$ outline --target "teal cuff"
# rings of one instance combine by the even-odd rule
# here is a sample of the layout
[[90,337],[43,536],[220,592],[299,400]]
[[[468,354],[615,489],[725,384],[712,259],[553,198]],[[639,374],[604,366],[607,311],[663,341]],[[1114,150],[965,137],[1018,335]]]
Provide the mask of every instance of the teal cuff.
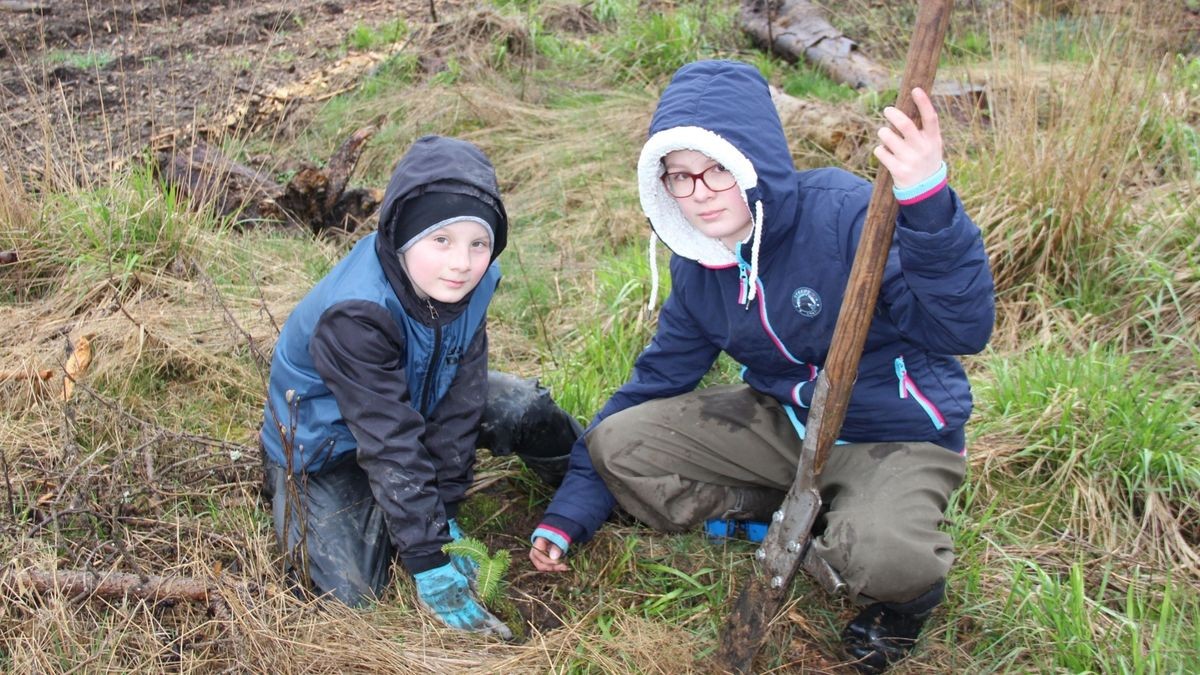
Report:
[[543,538],[555,545],[565,554],[569,547],[570,541],[565,534],[552,528],[543,525],[536,528],[531,537],[531,543],[538,538]]
[[897,200],[901,202],[910,201],[932,191],[946,182],[948,168],[946,164],[943,160],[936,171],[932,175],[915,185],[904,188],[903,189],[893,186],[893,192]]

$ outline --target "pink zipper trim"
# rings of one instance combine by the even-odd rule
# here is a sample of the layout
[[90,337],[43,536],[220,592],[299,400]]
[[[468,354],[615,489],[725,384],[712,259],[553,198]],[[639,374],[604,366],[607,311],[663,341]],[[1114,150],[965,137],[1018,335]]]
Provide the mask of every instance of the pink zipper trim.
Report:
[[797,364],[804,363],[792,355],[790,353],[772,329],[766,313],[766,307],[765,290],[760,280],[756,280],[756,286],[758,290],[758,301],[760,321],[764,329],[771,340],[783,356],[791,362]]
[[911,395],[924,410],[936,429],[940,430],[946,426],[946,420],[936,405],[922,393],[907,371],[903,356],[895,358],[894,364],[899,383],[899,398],[904,399]]

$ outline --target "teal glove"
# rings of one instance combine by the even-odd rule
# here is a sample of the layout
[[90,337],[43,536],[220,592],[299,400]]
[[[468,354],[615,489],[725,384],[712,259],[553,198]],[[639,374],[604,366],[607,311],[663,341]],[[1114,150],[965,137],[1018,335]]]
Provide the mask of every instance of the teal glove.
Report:
[[470,588],[468,581],[451,563],[414,575],[419,604],[449,627],[460,630],[494,635],[504,640],[512,640],[512,632],[504,623],[485,609]]
[[[478,562],[471,558],[459,555],[450,555],[451,563],[457,571],[467,578],[473,590],[475,589],[478,575],[479,566]],[[465,535],[454,518],[450,518],[448,522],[450,536],[455,541],[465,538]]]

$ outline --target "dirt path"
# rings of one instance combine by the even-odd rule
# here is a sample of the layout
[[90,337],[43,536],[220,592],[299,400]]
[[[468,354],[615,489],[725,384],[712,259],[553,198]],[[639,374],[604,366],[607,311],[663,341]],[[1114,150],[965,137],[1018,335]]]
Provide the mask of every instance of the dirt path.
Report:
[[[13,176],[55,170],[78,176],[88,175],[90,168],[119,162],[154,139],[181,129],[225,130],[245,123],[247,111],[278,87],[307,79],[346,55],[347,35],[358,25],[375,26],[400,17],[413,25],[429,20],[429,0],[305,0],[244,3],[227,0],[111,0],[98,2],[34,0],[0,0],[0,124],[6,131],[0,138],[0,170]],[[437,2],[439,13],[456,3]],[[324,84],[331,88],[348,83],[331,81]]]

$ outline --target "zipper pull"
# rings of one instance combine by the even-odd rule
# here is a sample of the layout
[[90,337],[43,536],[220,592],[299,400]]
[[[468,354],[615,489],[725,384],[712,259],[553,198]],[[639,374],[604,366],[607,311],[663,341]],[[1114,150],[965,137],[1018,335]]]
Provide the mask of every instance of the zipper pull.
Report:
[[749,300],[748,275],[746,267],[739,261],[740,295],[739,293],[738,303],[743,305],[745,310],[749,310]]
[[899,356],[894,361],[894,365],[899,384],[899,398],[903,399],[908,397],[906,385],[907,374],[906,367],[903,356]]

